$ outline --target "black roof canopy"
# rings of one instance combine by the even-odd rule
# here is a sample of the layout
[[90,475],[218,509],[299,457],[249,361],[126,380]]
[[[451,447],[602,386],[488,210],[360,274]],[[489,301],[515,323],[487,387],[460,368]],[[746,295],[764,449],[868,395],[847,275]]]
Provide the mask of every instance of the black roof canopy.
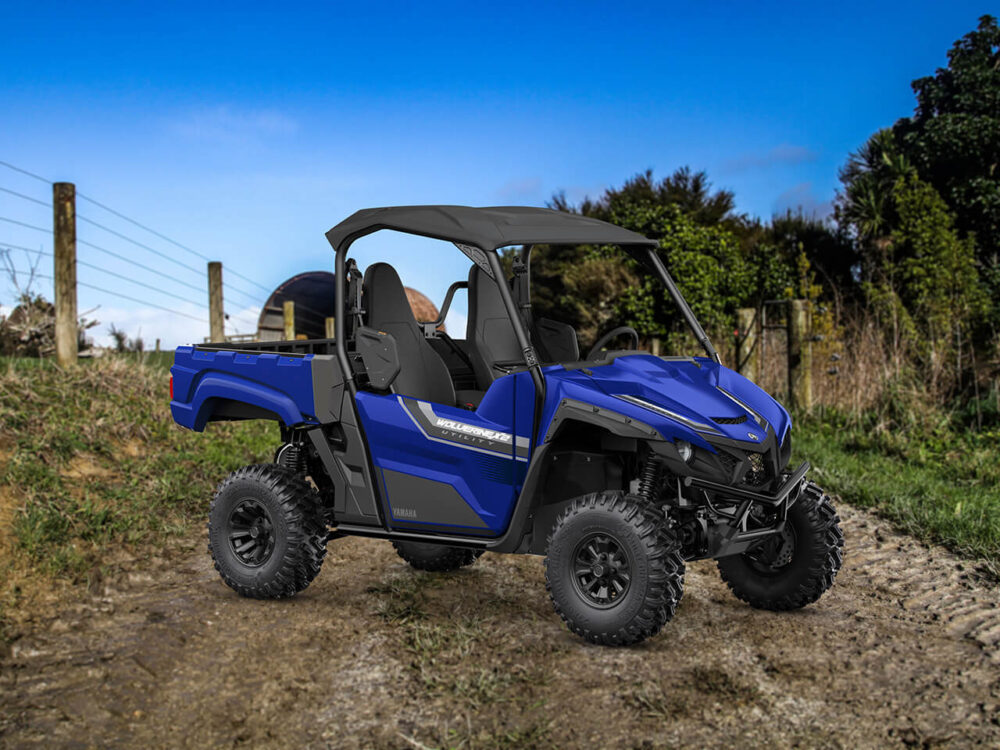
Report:
[[549,209],[530,207],[476,207],[445,205],[427,205],[374,208],[360,210],[338,224],[325,234],[335,250],[363,236],[380,230],[387,229],[470,245],[489,251],[512,245],[555,244],[614,244],[622,246],[654,246],[658,243],[634,232],[593,218]]

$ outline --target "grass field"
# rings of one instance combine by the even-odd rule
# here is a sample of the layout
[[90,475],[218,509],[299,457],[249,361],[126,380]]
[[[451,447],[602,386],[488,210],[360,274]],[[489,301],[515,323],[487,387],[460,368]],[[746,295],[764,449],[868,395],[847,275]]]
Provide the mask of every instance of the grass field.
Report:
[[917,428],[892,430],[881,427],[874,419],[853,419],[827,414],[797,421],[794,431],[794,460],[809,460],[814,466],[811,476],[829,491],[856,505],[873,509],[905,531],[926,541],[939,543],[963,555],[983,560],[992,576],[1000,578],[1000,464],[997,460],[1000,429],[995,428],[974,432],[943,424],[929,434]]

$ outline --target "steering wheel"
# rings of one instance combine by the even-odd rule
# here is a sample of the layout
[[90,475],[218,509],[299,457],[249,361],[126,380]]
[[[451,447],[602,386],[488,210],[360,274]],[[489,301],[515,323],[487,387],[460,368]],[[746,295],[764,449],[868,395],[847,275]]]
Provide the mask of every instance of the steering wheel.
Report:
[[632,349],[639,349],[639,336],[636,330],[630,326],[621,326],[612,330],[600,338],[591,349],[586,357],[587,361],[593,360],[601,350],[608,343],[617,337],[624,334],[628,334],[632,340]]

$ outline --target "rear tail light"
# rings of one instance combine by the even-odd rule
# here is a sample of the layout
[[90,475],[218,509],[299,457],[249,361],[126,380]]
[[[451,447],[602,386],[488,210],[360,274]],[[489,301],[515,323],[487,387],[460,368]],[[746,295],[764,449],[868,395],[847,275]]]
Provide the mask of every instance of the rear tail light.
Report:
[[173,377],[171,376],[169,380],[170,399],[173,400]]

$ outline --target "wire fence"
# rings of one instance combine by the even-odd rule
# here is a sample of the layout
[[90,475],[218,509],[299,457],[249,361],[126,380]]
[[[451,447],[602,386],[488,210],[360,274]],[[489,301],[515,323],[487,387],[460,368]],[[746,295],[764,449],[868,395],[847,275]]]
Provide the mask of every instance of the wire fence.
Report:
[[[209,256],[86,194],[76,191],[77,200],[107,215],[111,220],[77,211],[75,215],[78,223],[76,245],[85,252],[78,252],[77,266],[88,271],[86,280],[77,280],[78,286],[101,294],[110,299],[126,301],[208,325],[209,319],[204,269],[176,256],[175,249],[207,263]],[[54,258],[53,227],[35,219],[40,209],[47,209],[50,223],[53,209],[52,201],[0,184],[0,195],[12,198],[0,219],[0,225],[6,225],[10,231],[0,234],[0,248],[4,269],[21,292],[19,278],[29,279],[31,285],[39,281],[54,283],[53,276],[37,272],[41,258]],[[226,304],[225,318],[232,333],[256,332],[260,309],[272,290],[226,263],[222,295],[226,303],[237,299],[239,304]],[[14,164],[0,160],[0,167],[52,187],[54,182]],[[297,313],[322,322],[324,315],[305,306],[297,306]],[[33,247],[23,237],[33,233],[39,234],[39,246]],[[15,254],[24,254],[23,268],[15,264]],[[137,229],[149,236],[138,239],[129,229]],[[200,301],[186,290],[203,294]],[[228,277],[240,279],[244,284],[233,284]],[[113,280],[111,285],[99,283],[102,279]],[[3,234],[17,237],[10,242]]]

